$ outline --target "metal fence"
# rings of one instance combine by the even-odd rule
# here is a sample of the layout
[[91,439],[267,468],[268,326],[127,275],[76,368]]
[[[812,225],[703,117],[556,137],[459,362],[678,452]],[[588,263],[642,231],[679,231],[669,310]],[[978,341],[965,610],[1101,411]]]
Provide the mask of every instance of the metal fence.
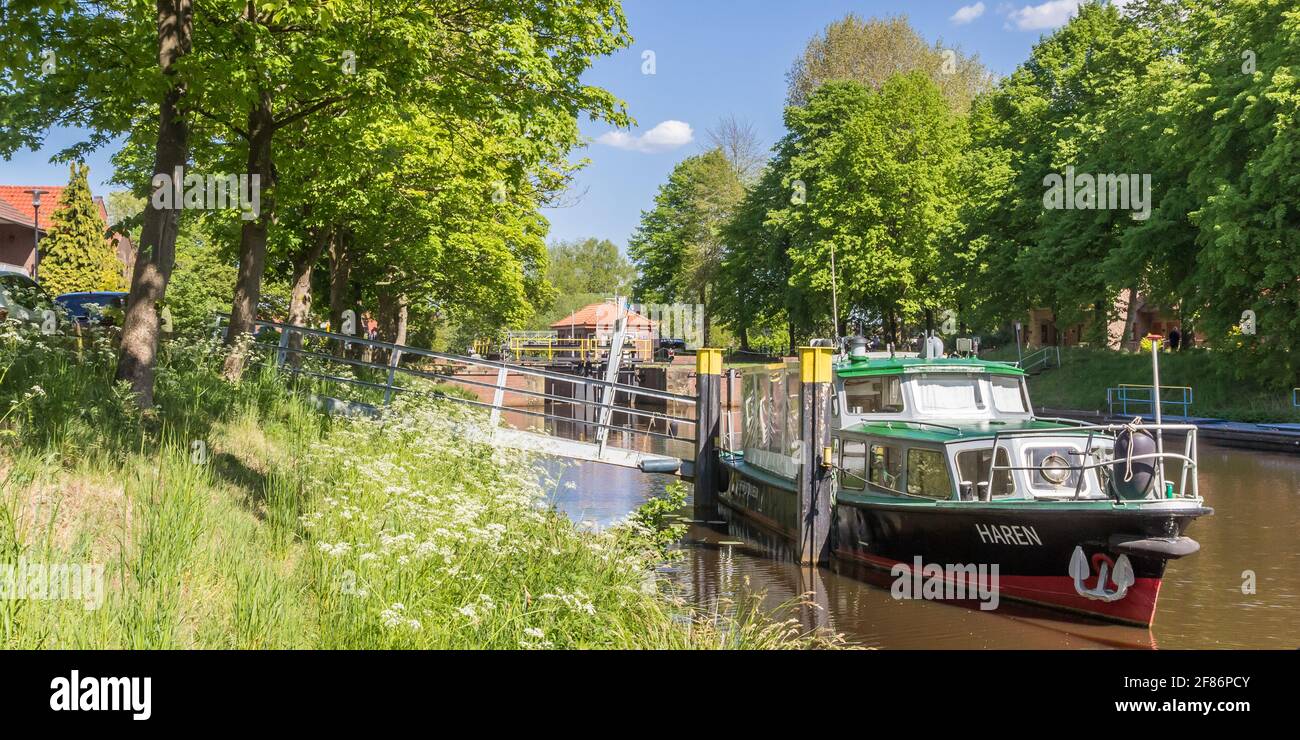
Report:
[[[543,410],[511,406],[510,411],[532,417],[593,427],[600,445],[611,431],[694,444],[695,418],[631,406],[632,399],[643,398],[694,407],[695,397],[660,390],[481,358],[464,356],[269,321],[256,321],[254,331],[258,344],[270,352],[276,367],[294,376],[360,390],[361,398],[338,399],[365,407],[386,407],[397,394],[416,393],[441,397],[461,404],[491,410],[491,425],[498,425],[507,393],[543,400]],[[575,385],[584,389],[583,397],[566,396],[511,384],[511,376],[526,376]],[[595,411],[597,420],[551,413],[547,403]],[[492,391],[492,401],[461,397],[446,391],[448,386]],[[644,420],[644,425],[630,426],[610,423],[613,412]],[[472,368],[494,372],[496,378],[491,382],[463,376],[463,371]],[[215,319],[214,334],[223,337],[229,318],[223,315]],[[274,349],[265,340],[271,333],[279,333]],[[691,436],[679,433],[684,426],[693,427]],[[628,404],[618,404],[619,397],[629,400]]]
[[[1155,413],[1155,388],[1149,385],[1122,384],[1116,387],[1107,387],[1107,402],[1109,414],[1114,417],[1117,407],[1120,415],[1125,416]],[[1160,389],[1161,394],[1160,401],[1162,411],[1169,406],[1180,407],[1182,414],[1175,414],[1185,419],[1189,417],[1190,406],[1195,398],[1191,387],[1162,385]],[[1178,391],[1180,395],[1174,399],[1165,398],[1165,391]]]

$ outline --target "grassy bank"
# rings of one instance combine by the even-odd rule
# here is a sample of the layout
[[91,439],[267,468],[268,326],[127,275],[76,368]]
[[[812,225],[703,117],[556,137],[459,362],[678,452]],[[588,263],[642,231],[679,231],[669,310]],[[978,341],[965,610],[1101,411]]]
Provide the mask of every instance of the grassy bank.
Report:
[[799,647],[828,644],[801,632],[792,622],[771,621],[744,607],[732,619],[697,614],[654,579],[653,567],[664,555],[655,533],[635,522],[597,533],[581,531],[544,504],[544,482],[529,457],[481,443],[481,418],[440,401],[408,397],[382,420],[329,418],[316,412],[271,369],[256,369],[238,386],[220,380],[221,351],[205,343],[170,342],[164,347],[156,413],[139,414],[112,379],[113,353],[106,344],[25,337],[10,329],[0,336],[0,483],[0,564],[92,564],[103,569],[103,593],[67,599],[0,598],[0,646],[20,648],[620,648]]
[[[1160,362],[1162,386],[1169,388],[1163,395],[1166,400],[1181,399],[1181,393],[1172,386],[1186,386],[1194,389],[1190,415],[1254,422],[1300,422],[1300,409],[1293,407],[1290,391],[1249,377],[1236,378],[1210,350],[1195,349],[1162,353]],[[1151,355],[1084,348],[1061,348],[1062,367],[1048,370],[1029,379],[1030,394],[1035,406],[1057,409],[1106,410],[1106,389],[1123,383],[1145,385],[1152,384]],[[985,355],[989,359],[1015,359],[1014,347]],[[1149,404],[1130,404],[1130,410],[1149,412]],[[1166,413],[1181,414],[1181,406],[1165,405]],[[1146,398],[1145,392],[1134,392],[1134,396]]]

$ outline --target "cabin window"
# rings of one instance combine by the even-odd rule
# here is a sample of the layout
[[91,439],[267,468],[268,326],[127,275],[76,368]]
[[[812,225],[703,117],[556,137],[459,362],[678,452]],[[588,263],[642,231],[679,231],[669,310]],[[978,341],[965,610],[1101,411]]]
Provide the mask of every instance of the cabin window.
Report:
[[984,412],[987,402],[981,391],[982,384],[977,379],[970,376],[922,376],[915,382],[915,396],[921,411],[933,414],[967,414]]
[[843,487],[858,490],[864,489],[866,470],[866,443],[858,440],[844,440],[841,449],[840,467],[843,473],[841,483]]
[[952,499],[953,490],[944,455],[941,451],[913,448],[908,450],[907,493],[937,499]]
[[992,449],[969,450],[959,453],[956,458],[961,484],[970,484],[970,498],[964,496],[962,500],[979,500],[982,486],[988,484],[991,490],[991,498],[1005,498],[1015,495],[1015,487],[1010,471],[1005,468],[1009,466],[1009,459],[1006,448],[1000,447],[997,451],[997,465],[1002,467],[990,476],[994,455]]
[[863,378],[854,378],[846,379],[844,385],[847,412],[854,414],[877,413],[898,413],[904,410],[900,378],[895,375]]
[[872,445],[871,449],[869,475],[870,481],[877,486],[894,491],[900,491],[900,481],[902,474],[902,459],[899,449],[891,446]]
[[1020,378],[1003,376],[991,376],[992,393],[995,407],[998,411],[1006,413],[1026,413],[1028,410]]

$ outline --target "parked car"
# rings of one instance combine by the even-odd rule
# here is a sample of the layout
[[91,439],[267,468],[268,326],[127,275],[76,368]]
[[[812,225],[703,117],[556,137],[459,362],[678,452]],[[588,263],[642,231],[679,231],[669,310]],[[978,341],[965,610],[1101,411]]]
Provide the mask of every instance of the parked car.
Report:
[[677,352],[685,352],[687,348],[686,340],[679,338],[660,338],[659,343],[659,348],[664,350],[671,349]]
[[54,309],[55,305],[46,292],[24,272],[8,269],[0,269],[0,322],[12,318],[20,322],[38,325],[42,322],[44,311]]
[[54,300],[66,310],[72,320],[83,326],[92,325],[112,326],[121,324],[126,303],[127,293],[118,291],[91,291],[89,292],[73,292],[60,295]]

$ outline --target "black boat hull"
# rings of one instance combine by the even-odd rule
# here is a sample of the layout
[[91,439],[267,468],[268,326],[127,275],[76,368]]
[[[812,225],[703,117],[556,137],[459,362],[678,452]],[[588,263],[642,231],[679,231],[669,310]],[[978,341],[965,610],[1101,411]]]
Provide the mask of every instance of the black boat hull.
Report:
[[[893,502],[841,492],[833,512],[830,549],[837,563],[878,569],[909,577],[918,563],[951,572],[947,566],[983,566],[988,573],[996,565],[998,597],[1026,602],[1128,624],[1151,625],[1167,560],[1194,552],[1197,546],[1184,535],[1191,521],[1213,511],[1199,506],[1142,507],[1101,502],[935,502],[900,499]],[[797,498],[788,482],[743,465],[731,466],[730,484],[720,499],[728,511],[788,542],[798,538]],[[1113,598],[1120,585],[1112,578],[1121,555],[1129,562],[1134,578],[1119,598]],[[1087,564],[1086,576],[1077,580],[1070,570],[1078,548]],[[1096,583],[1103,564],[1108,572],[1106,584]],[[1112,600],[1088,593],[1110,594]]]

